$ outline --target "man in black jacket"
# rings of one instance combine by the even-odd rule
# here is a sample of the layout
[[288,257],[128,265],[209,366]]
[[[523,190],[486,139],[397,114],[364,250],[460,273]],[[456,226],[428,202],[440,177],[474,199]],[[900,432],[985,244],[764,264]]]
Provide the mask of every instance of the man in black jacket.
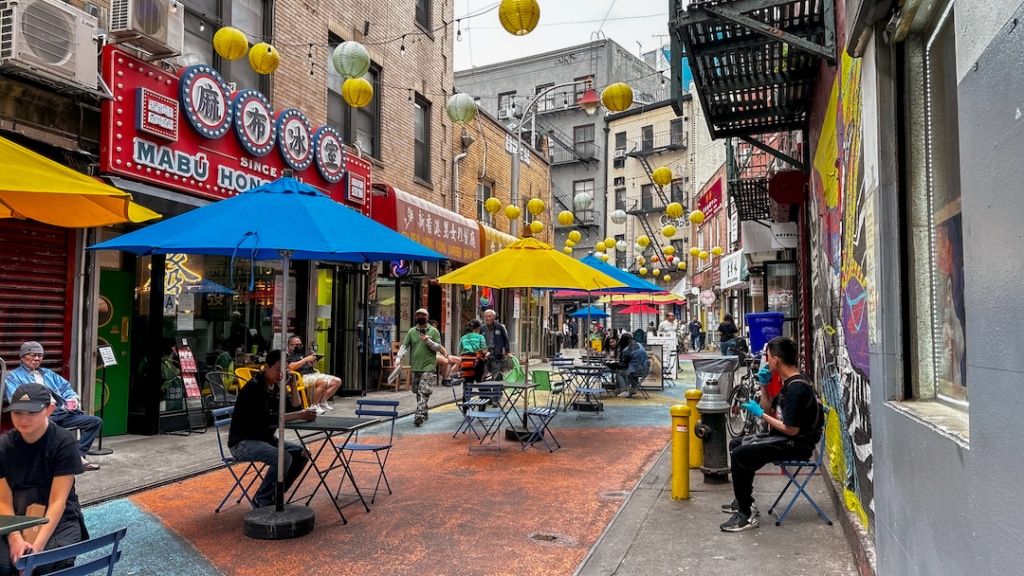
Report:
[[496,320],[495,310],[487,309],[484,314],[485,321],[482,332],[486,340],[489,354],[487,358],[487,369],[492,380],[502,380],[502,373],[505,357],[510,351],[509,337],[505,326]]

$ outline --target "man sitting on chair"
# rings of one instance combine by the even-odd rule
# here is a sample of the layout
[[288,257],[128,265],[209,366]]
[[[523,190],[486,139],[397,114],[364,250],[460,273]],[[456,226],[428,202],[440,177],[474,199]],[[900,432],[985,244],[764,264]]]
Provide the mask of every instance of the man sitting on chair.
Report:
[[317,359],[315,354],[303,355],[304,350],[301,337],[293,334],[288,341],[288,352],[287,361],[289,370],[294,370],[302,376],[302,382],[309,394],[309,410],[321,414],[335,409],[327,404],[327,400],[333,397],[343,382],[338,377],[318,372],[315,366]]
[[486,339],[480,332],[482,324],[478,319],[472,319],[468,325],[468,332],[460,339],[460,350],[462,362],[463,376],[473,382],[479,382],[485,379],[485,367],[488,350]]
[[73,389],[69,381],[48,368],[40,367],[44,354],[44,350],[40,343],[35,341],[29,341],[22,344],[20,351],[21,365],[10,372],[6,378],[6,395],[9,402],[17,386],[34,382],[46,386],[56,398],[57,404],[50,416],[51,421],[66,429],[77,429],[80,433],[78,444],[81,460],[85,470],[99,470],[99,465],[87,462],[86,456],[93,441],[99,433],[103,425],[103,420],[83,412],[80,407],[80,397]]

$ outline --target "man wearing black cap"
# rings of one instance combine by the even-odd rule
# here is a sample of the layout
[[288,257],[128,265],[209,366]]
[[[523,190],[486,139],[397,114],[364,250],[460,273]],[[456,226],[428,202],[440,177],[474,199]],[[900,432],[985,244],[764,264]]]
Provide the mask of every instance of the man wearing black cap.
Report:
[[18,386],[30,383],[42,384],[52,392],[57,403],[50,418],[54,423],[66,429],[78,429],[80,433],[78,446],[84,470],[98,470],[100,466],[87,462],[86,457],[93,441],[99,433],[103,424],[102,419],[84,413],[80,408],[80,397],[73,389],[68,381],[48,368],[41,367],[44,351],[40,343],[35,341],[29,341],[22,344],[20,352],[21,365],[10,372],[6,378],[6,391],[9,401]]
[[[11,414],[14,430],[0,436],[0,515],[25,515],[31,505],[43,506],[49,522],[40,526],[34,536],[14,532],[0,539],[0,574],[17,574],[14,564],[24,555],[77,543],[87,538],[75,487],[75,475],[84,471],[72,433],[48,421],[54,410],[54,400],[48,388],[42,384],[30,383],[19,386],[13,391],[10,405],[3,410]],[[73,565],[73,560],[45,566],[43,573]]]
[[410,388],[415,393],[417,401],[414,421],[414,425],[418,427],[429,418],[429,412],[428,399],[437,383],[436,364],[436,353],[442,350],[439,331],[428,324],[429,312],[423,307],[414,312],[415,326],[406,334],[402,345],[409,351],[411,371]]

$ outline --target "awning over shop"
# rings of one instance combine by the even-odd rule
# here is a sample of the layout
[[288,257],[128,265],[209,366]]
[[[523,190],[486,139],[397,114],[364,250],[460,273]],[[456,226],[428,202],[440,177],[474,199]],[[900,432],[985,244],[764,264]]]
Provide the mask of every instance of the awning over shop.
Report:
[[683,299],[687,298],[691,291],[690,289],[691,285],[690,283],[690,279],[684,276],[670,291],[670,294],[676,295]]
[[478,260],[481,256],[480,228],[477,222],[386,184],[376,183],[373,186],[373,197],[371,207],[371,217],[376,221],[400,233],[416,242],[445,255],[449,260],[464,264]]
[[66,228],[83,228],[130,222],[143,222],[159,218],[161,215],[133,202],[131,195],[43,156],[0,136],[0,218],[24,218]]
[[479,223],[478,224],[481,236],[481,246],[480,250],[482,256],[487,256],[499,251],[512,242],[516,241],[516,237]]
[[618,294],[606,295],[597,300],[598,303],[609,303],[640,304],[644,303],[649,304],[660,304],[685,303],[686,299],[675,294],[664,293],[662,294]]

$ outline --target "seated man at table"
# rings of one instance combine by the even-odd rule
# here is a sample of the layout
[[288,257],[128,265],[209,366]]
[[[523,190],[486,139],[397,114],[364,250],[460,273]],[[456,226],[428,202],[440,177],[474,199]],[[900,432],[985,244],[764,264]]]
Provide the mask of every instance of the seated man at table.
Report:
[[649,360],[645,348],[634,340],[630,334],[626,333],[620,336],[618,343],[620,349],[619,362],[621,369],[619,373],[619,390],[627,392],[627,397],[633,397],[639,387],[641,378],[645,376],[649,367]]
[[[14,532],[0,539],[0,575],[18,574],[14,566],[22,556],[73,544],[88,538],[75,488],[75,475],[84,472],[74,436],[67,430],[51,422],[50,418],[55,408],[55,400],[46,386],[29,382],[18,387],[13,392],[11,404],[3,410],[11,414],[15,430],[0,436],[0,515],[28,515],[29,507],[40,508],[49,522],[40,526],[33,536],[23,532]],[[36,574],[42,574],[73,565],[73,560],[43,566]]]
[[[255,508],[275,504],[275,488],[277,480],[278,451],[274,428],[278,423],[280,392],[279,384],[282,378],[281,350],[271,350],[266,356],[266,365],[239,391],[229,431],[228,446],[233,457],[240,461],[254,461],[268,464],[262,482],[253,500]],[[301,446],[292,442],[285,441],[284,465],[285,469],[284,488],[285,493],[305,469],[308,459]],[[285,421],[298,420],[312,421],[316,419],[316,413],[304,410],[297,383],[289,379]]]
[[302,376],[302,382],[309,394],[310,410],[320,414],[333,410],[334,408],[327,404],[327,400],[333,397],[343,382],[338,377],[318,372],[315,366],[317,359],[315,354],[303,355],[304,350],[301,337],[294,335],[289,338],[287,361],[289,370],[294,370]]
[[41,344],[35,341],[29,341],[22,344],[20,351],[21,365],[9,372],[5,380],[7,399],[11,400],[13,392],[18,386],[29,383],[43,384],[53,393],[57,403],[50,417],[54,423],[66,429],[79,431],[78,449],[85,470],[99,470],[99,465],[88,462],[86,456],[103,425],[102,419],[83,412],[80,407],[80,398],[67,380],[52,370],[41,366],[44,355],[44,350]]

